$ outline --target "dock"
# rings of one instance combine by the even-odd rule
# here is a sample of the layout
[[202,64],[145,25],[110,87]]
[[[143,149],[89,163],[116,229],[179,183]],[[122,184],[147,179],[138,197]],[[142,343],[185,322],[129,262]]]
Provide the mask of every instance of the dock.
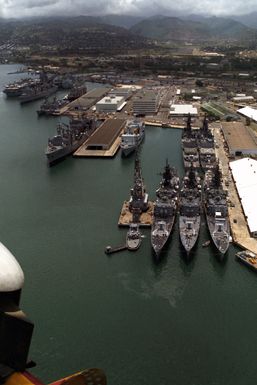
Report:
[[[129,209],[129,201],[125,201],[123,204],[118,222],[118,226],[125,227],[125,226],[129,226],[132,221],[132,214]],[[154,203],[150,201],[149,202],[149,207],[147,211],[142,213],[140,216],[139,226],[143,227],[150,227],[152,224],[153,213]]]
[[216,155],[219,160],[222,174],[223,178],[223,187],[228,193],[228,208],[230,224],[232,238],[234,243],[243,249],[247,249],[257,254],[257,239],[251,237],[248,227],[236,189],[229,167],[229,159],[224,147],[224,139],[220,129],[216,126],[213,130],[214,135],[216,143]]
[[127,247],[127,245],[121,245],[116,247],[108,246],[105,248],[105,253],[108,255],[122,251],[129,249]]

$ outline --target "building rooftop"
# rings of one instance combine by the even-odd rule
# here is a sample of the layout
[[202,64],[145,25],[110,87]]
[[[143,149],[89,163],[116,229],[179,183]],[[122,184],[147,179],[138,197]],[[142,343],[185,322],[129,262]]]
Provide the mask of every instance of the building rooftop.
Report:
[[241,122],[222,122],[222,127],[225,138],[230,149],[240,149],[242,150],[257,149],[257,146],[250,133],[248,128]]
[[257,202],[256,198],[257,194],[257,161],[249,158],[246,158],[238,160],[229,163],[232,173],[241,202],[248,224],[250,232],[257,232]]
[[191,104],[173,104],[172,106],[171,104],[170,113],[172,115],[186,115],[190,113],[192,115],[197,115],[198,113],[197,108],[195,107]]
[[121,96],[117,96],[111,95],[113,96],[107,96],[103,98],[97,103],[98,105],[101,104],[117,104],[123,101],[124,99],[125,98]]
[[255,121],[256,123],[257,121],[257,110],[251,107],[247,106],[242,108],[236,111],[238,112],[238,113],[251,119]]
[[146,89],[142,89],[144,90],[139,91],[135,96],[133,100],[135,102],[142,100],[143,101],[155,101],[156,99],[157,93],[152,90]]
[[109,148],[112,144],[121,131],[126,121],[123,119],[108,119],[94,132],[86,143],[86,146],[88,149],[93,148],[100,147],[105,148]]

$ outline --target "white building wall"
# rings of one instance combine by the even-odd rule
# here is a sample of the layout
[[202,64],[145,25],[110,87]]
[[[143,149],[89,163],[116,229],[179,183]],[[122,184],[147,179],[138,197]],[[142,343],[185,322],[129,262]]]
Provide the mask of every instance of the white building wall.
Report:
[[236,161],[230,162],[229,165],[236,185],[237,191],[241,201],[242,206],[248,225],[250,232],[252,236],[257,237],[257,161],[250,158],[245,158]]

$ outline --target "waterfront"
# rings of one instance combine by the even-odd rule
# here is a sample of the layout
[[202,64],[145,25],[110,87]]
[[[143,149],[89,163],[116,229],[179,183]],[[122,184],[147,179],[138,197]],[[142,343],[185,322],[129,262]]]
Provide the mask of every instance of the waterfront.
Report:
[[[121,159],[119,152],[115,159],[83,159],[69,158],[51,169],[47,168],[44,152],[48,136],[54,134],[57,119],[37,119],[36,111],[41,101],[24,106],[15,101],[8,101],[2,93],[0,99],[1,136],[0,166],[1,174],[1,240],[14,254],[23,268],[26,280],[22,298],[22,306],[36,325],[30,355],[38,363],[33,372],[45,381],[53,380],[87,367],[99,367],[105,370],[110,385],[177,384],[248,385],[255,384],[257,379],[255,357],[257,332],[254,324],[257,314],[256,275],[234,260],[236,248],[231,246],[225,261],[221,264],[213,247],[202,248],[201,244],[210,237],[203,222],[197,249],[190,264],[185,262],[180,247],[177,225],[161,264],[155,265],[151,251],[149,230],[143,229],[144,238],[140,250],[135,253],[125,251],[109,257],[104,254],[105,245],[118,245],[124,242],[126,231],[116,226],[123,201],[127,199],[132,186],[134,158]],[[164,166],[166,157],[183,174],[180,146],[181,130],[147,127],[141,156],[143,176],[151,201],[160,179],[160,172]],[[0,87],[13,79],[6,75],[14,66],[0,66]]]

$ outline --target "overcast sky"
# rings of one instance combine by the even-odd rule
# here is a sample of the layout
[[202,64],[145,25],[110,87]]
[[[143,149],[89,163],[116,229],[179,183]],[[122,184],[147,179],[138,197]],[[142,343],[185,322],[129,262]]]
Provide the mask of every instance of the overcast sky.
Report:
[[257,0],[235,0],[231,1],[227,0],[140,0],[0,0],[0,15],[4,17],[17,17],[32,16],[55,15],[77,15],[81,14],[86,15],[111,14],[127,14],[148,16],[155,14],[167,14],[167,10],[179,12],[216,15],[223,16],[249,13],[257,10]]

